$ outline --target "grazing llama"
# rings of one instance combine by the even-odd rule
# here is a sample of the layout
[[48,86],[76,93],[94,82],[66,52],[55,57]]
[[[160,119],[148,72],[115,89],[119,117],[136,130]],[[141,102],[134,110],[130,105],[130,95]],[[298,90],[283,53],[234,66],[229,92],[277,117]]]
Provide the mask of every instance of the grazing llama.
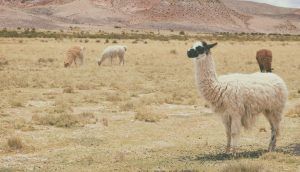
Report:
[[198,89],[201,94],[212,106],[215,112],[220,115],[225,126],[227,138],[227,143],[226,152],[232,151],[235,152],[236,150],[238,138],[242,126],[247,129],[254,125],[255,120],[258,114],[262,112],[269,122],[271,127],[271,137],[268,150],[273,151],[276,146],[276,140],[280,130],[279,126],[282,116],[282,112],[287,100],[288,93],[286,85],[282,79],[275,74],[271,73],[236,74],[230,74],[217,77],[214,61],[211,54],[210,49],[217,45],[217,43],[213,44],[208,44],[205,42],[196,42],[193,46],[187,53],[188,57],[195,58],[195,66],[196,82]]
[[111,62],[112,65],[113,59],[114,58],[118,57],[119,59],[119,64],[122,65],[120,64],[124,65],[125,61],[124,58],[126,50],[127,52],[127,47],[125,46],[119,45],[115,45],[113,46],[109,46],[106,48],[104,50],[101,57],[98,61],[98,65],[100,66],[103,62],[104,61],[109,58],[110,58]]
[[73,62],[74,62],[77,67],[77,60],[79,60],[81,66],[83,63],[83,61],[84,57],[83,52],[85,49],[85,47],[78,46],[74,46],[72,47],[68,50],[66,54],[66,58],[64,62],[64,67],[68,67],[71,66]]
[[262,73],[263,72],[272,72],[272,70],[273,70],[271,66],[272,64],[272,52],[270,50],[264,49],[260,49],[262,50],[257,51],[256,55],[256,59],[259,65],[259,67]]

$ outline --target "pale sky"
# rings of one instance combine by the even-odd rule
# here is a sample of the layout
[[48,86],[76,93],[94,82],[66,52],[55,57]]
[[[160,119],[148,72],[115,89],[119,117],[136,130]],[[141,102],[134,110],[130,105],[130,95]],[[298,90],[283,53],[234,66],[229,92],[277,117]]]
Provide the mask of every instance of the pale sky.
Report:
[[248,1],[252,1],[256,2],[265,3],[277,6],[285,7],[296,8],[300,8],[300,0],[246,0]]

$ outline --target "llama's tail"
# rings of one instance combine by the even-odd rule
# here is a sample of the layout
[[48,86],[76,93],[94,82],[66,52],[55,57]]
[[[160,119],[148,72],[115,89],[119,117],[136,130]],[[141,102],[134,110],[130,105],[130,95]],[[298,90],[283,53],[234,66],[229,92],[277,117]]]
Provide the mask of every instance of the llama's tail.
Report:
[[244,105],[245,114],[246,115],[242,116],[241,121],[242,126],[246,129],[251,129],[254,125],[256,121],[256,116],[251,114],[250,109],[249,111],[249,107],[245,106]]
[[247,128],[247,130],[252,128],[254,125],[256,121],[256,116],[250,115],[246,114],[248,115],[243,116],[241,120],[242,125],[246,130]]

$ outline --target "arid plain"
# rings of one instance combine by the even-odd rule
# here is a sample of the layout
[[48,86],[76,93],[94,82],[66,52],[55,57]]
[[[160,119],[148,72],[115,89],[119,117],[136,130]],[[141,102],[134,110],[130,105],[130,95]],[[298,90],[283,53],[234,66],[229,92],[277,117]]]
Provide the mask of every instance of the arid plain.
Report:
[[[225,154],[226,135],[220,118],[210,110],[209,105],[199,96],[195,86],[193,61],[186,56],[186,51],[195,40],[182,41],[128,40],[116,40],[117,43],[128,47],[125,58],[125,66],[119,66],[116,58],[112,66],[108,60],[101,68],[97,64],[97,59],[105,47],[113,44],[111,39],[108,44],[105,39],[27,39],[0,38],[0,54],[1,58],[0,77],[0,171],[144,171],[148,170],[167,171],[185,170],[190,171],[238,171],[244,169],[251,171],[300,171],[300,42],[268,41],[220,41],[217,47],[212,51],[216,64],[218,74],[259,72],[255,57],[256,50],[267,47],[273,51],[273,71],[285,80],[289,89],[289,99],[281,126],[282,130],[277,151],[273,153],[266,152],[270,136],[270,126],[262,114],[252,130],[241,132],[240,145],[237,155]],[[63,63],[67,49],[75,45],[86,46],[84,66],[64,68]]]

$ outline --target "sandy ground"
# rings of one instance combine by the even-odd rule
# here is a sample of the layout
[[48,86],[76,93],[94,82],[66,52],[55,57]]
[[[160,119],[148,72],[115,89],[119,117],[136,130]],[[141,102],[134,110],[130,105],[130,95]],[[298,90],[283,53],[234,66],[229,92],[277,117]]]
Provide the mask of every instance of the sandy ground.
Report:
[[[224,128],[218,116],[211,111],[205,101],[200,98],[195,87],[192,61],[186,57],[186,51],[194,41],[173,41],[165,42],[146,40],[136,43],[131,40],[116,40],[120,43],[128,46],[125,66],[118,66],[115,58],[113,66],[108,62],[98,68],[96,61],[103,49],[112,43],[105,44],[105,40],[82,39],[65,40],[43,39],[0,39],[0,56],[8,61],[7,65],[0,65],[0,171],[114,171],[177,170],[214,171],[242,169],[273,171],[300,171],[300,117],[291,118],[288,114],[289,110],[300,104],[299,84],[300,54],[300,42],[220,42],[213,52],[216,63],[218,74],[258,72],[258,66],[255,60],[255,50],[262,48],[272,49],[274,56],[273,70],[287,82],[290,92],[288,105],[282,123],[282,132],[278,142],[278,150],[274,153],[266,153],[270,135],[269,124],[262,115],[252,130],[241,132],[239,151],[236,156],[224,153],[226,140]],[[66,50],[73,45],[82,45],[86,47],[84,65],[80,67],[62,68]],[[12,137],[21,142],[7,143]],[[141,115],[141,120],[136,120],[137,114]],[[153,122],[144,122],[150,118]],[[22,145],[15,149],[14,145]]]

